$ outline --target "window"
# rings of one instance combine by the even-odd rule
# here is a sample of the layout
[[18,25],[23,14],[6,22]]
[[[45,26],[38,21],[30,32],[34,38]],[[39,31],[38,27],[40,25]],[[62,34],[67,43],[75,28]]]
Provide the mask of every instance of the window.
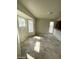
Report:
[[49,29],[49,33],[53,33],[54,27],[54,22],[50,22]]
[[33,20],[28,20],[28,28],[29,32],[33,32]]
[[25,19],[21,17],[18,17],[19,27],[25,27]]

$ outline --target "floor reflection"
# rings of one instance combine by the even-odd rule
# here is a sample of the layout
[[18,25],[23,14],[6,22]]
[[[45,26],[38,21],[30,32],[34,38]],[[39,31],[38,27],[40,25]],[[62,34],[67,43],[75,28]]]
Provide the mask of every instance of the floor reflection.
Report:
[[37,36],[32,37],[39,40],[41,39],[41,37]]
[[37,41],[35,44],[34,49],[34,51],[38,52],[39,54],[40,50],[40,42]]
[[26,56],[27,54],[27,59],[36,59],[27,53]]
[[[30,37],[22,43],[22,50],[21,48],[22,52],[21,51],[22,55],[23,56],[27,58],[25,59],[61,59],[61,42],[58,40],[53,36],[45,36],[43,37],[42,35],[40,36],[36,36]],[[40,37],[42,38],[40,39],[39,37]]]

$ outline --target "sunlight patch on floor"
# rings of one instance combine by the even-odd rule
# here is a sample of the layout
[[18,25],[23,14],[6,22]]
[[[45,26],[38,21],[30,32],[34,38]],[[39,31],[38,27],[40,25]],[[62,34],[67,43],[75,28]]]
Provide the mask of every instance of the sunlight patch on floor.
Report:
[[40,42],[36,42],[34,47],[34,51],[35,51],[39,53],[40,51]]
[[41,37],[37,36],[32,37],[39,40],[41,39]]
[[27,54],[27,59],[35,59],[35,58],[31,56],[27,53],[26,56]]

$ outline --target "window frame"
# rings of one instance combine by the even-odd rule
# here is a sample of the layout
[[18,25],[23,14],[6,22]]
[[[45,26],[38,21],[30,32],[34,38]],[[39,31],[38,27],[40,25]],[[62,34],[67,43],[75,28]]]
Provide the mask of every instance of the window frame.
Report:
[[[24,27],[26,27],[26,19],[24,17],[20,16],[17,17],[18,21],[18,26],[19,28]],[[19,17],[20,18],[24,19],[24,24],[22,25],[20,25],[19,21]]]

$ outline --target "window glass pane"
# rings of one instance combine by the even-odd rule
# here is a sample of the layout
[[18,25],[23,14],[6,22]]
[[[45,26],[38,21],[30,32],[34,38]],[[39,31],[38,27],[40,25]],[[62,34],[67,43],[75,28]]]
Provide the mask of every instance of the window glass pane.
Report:
[[49,33],[53,33],[54,27],[54,22],[50,22],[49,31]]
[[25,19],[21,17],[18,17],[19,27],[25,27]]
[[28,20],[28,28],[29,32],[33,32],[33,20]]

